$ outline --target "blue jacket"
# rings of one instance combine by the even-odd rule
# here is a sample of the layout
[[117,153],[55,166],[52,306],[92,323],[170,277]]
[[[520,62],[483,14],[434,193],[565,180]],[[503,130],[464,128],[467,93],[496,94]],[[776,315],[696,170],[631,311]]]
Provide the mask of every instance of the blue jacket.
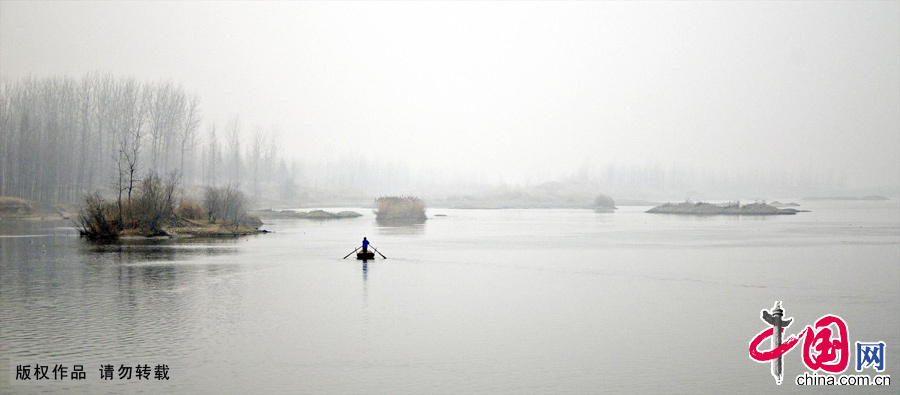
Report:
[[364,239],[362,243],[362,248],[367,248],[369,244],[369,241],[365,239]]

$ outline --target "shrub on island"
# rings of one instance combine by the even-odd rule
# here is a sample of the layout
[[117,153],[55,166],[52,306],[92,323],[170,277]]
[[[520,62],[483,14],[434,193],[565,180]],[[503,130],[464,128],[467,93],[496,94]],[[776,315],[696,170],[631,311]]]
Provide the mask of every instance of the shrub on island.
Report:
[[603,194],[599,194],[594,201],[593,208],[598,211],[611,212],[617,208],[613,199],[608,196]]
[[420,198],[409,196],[384,196],[376,199],[376,208],[375,212],[377,220],[426,220],[424,203]]
[[189,198],[178,203],[178,182],[175,174],[164,180],[152,172],[140,182],[133,196],[119,196],[117,200],[108,201],[98,193],[87,195],[79,210],[76,222],[80,234],[91,240],[114,240],[121,236],[197,236],[210,237],[231,236],[258,233],[257,229],[262,223],[257,217],[246,215],[246,198],[235,184],[219,188],[212,187],[206,188],[202,206]]
[[8,196],[0,196],[0,215],[8,214],[9,215],[17,215],[30,214],[35,211],[29,202],[20,198]]
[[192,220],[208,220],[208,215],[206,209],[202,205],[191,199],[183,199],[176,210],[176,213],[179,217]]

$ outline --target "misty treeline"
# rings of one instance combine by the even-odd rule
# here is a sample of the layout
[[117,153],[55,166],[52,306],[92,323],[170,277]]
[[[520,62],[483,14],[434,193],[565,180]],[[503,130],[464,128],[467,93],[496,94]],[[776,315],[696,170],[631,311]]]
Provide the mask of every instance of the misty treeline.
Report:
[[804,171],[797,169],[759,167],[736,170],[726,166],[719,168],[701,168],[679,163],[671,163],[667,165],[657,162],[649,162],[642,165],[630,164],[626,165],[611,163],[600,165],[584,163],[569,176],[571,181],[620,197],[630,197],[664,199],[710,197],[722,199],[738,196],[795,196],[822,191],[830,191],[842,188],[846,181],[839,175],[832,171],[817,169]]
[[114,194],[131,194],[144,175],[177,172],[185,184],[214,186],[229,183],[240,184],[253,194],[257,194],[265,183],[293,184],[289,166],[278,156],[280,131],[249,128],[249,138],[245,138],[240,120],[236,117],[221,130],[213,124],[202,125],[200,98],[171,81],[141,82],[135,79],[96,73],[78,79],[69,77],[33,78],[2,82],[0,88],[0,195],[16,196],[47,203],[70,203],[97,189],[111,189]]
[[282,131],[275,127],[245,126],[238,116],[221,125],[203,121],[200,98],[172,81],[142,82],[133,78],[95,73],[80,77],[28,78],[0,83],[0,196],[15,196],[46,203],[77,203],[88,193],[100,190],[107,196],[126,195],[116,200],[128,200],[142,178],[151,173],[166,175],[176,171],[183,185],[200,199],[201,186],[237,185],[254,198],[263,196],[266,201],[303,202],[310,193],[320,198],[329,194],[315,192],[325,190],[348,196],[406,188],[410,183],[409,169],[397,162],[360,159],[348,152],[341,159],[306,162],[297,159],[285,160],[281,151]]
[[[348,200],[366,202],[373,196],[389,194],[423,194],[428,197],[476,194],[498,188],[516,188],[546,181],[538,179],[512,185],[487,182],[478,174],[460,174],[453,169],[412,170],[400,160],[368,155],[357,146],[348,146],[346,152],[333,154],[334,159],[313,161],[284,158],[281,148],[283,132],[275,127],[245,126],[238,116],[220,125],[203,119],[200,97],[171,81],[142,82],[133,78],[96,73],[77,78],[67,77],[33,78],[0,82],[0,196],[14,196],[46,203],[77,203],[87,194],[99,190],[109,197],[125,200],[144,176],[151,173],[166,175],[176,171],[193,198],[201,199],[202,187],[236,185],[258,203],[263,202],[304,203]],[[674,163],[667,167],[654,162],[642,165],[573,165],[571,175],[561,174],[555,179],[581,185],[593,193],[605,193],[615,197],[679,198],[699,195],[727,197],[778,194],[819,193],[841,187],[844,181],[829,171],[804,172],[793,169],[750,169],[743,171],[698,168]]]
[[199,98],[170,82],[142,83],[132,78],[119,78],[106,74],[92,74],[79,79],[64,77],[4,81],[0,88],[0,128],[3,132],[0,142],[0,194],[17,196],[48,203],[71,202],[100,186],[115,186],[132,192],[141,172],[148,170],[164,173],[192,165],[193,156],[198,140],[197,132],[200,121]]

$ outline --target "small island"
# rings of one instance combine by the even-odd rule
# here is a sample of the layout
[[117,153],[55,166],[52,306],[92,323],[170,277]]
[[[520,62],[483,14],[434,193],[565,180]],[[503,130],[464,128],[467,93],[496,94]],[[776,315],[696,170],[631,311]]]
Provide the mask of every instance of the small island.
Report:
[[617,208],[613,199],[608,196],[603,194],[599,194],[594,201],[593,208],[596,212],[605,213],[610,213],[614,212]]
[[709,203],[687,201],[679,204],[667,203],[653,208],[645,212],[652,213],[690,215],[699,215],[703,216],[710,215],[793,215],[802,211],[793,209],[782,209],[763,203],[753,203],[740,206],[740,202],[730,202],[726,204],[720,205]]
[[38,219],[45,218],[47,213],[37,208],[35,203],[24,199],[8,196],[0,196],[0,220],[5,219]]
[[205,187],[202,203],[198,203],[191,199],[178,197],[178,178],[173,175],[165,180],[151,172],[132,189],[122,189],[115,200],[109,200],[97,192],[87,195],[79,209],[75,223],[80,235],[92,241],[113,241],[121,237],[233,237],[267,232],[258,229],[262,224],[260,218],[246,214],[247,200],[235,183],[222,187]]
[[73,216],[72,212],[73,208],[67,205],[50,205],[11,196],[0,196],[0,221],[7,220],[66,220]]
[[414,222],[426,220],[425,209],[425,205],[423,201],[417,197],[407,196],[384,196],[375,200],[376,208],[375,212],[377,221],[407,221]]

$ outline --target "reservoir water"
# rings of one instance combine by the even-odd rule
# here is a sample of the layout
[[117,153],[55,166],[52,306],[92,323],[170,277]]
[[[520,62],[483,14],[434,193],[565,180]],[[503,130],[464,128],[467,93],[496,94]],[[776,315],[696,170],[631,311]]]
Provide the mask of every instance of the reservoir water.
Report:
[[[429,221],[412,225],[378,225],[369,209],[357,209],[364,217],[329,221],[274,220],[262,227],[275,233],[228,240],[123,242],[115,245],[95,245],[78,238],[68,222],[0,221],[0,392],[5,393],[564,393],[759,393],[767,391],[817,393],[896,393],[897,381],[890,387],[800,387],[793,380],[806,371],[800,346],[784,356],[785,382],[777,388],[767,363],[757,363],[748,357],[748,342],[766,327],[759,314],[779,300],[794,323],[784,334],[795,334],[828,313],[847,321],[850,342],[886,342],[886,374],[900,381],[900,205],[896,199],[884,202],[801,202],[808,213],[767,217],[697,217],[645,214],[646,207],[623,207],[611,214],[580,210],[428,210]],[[16,365],[84,365],[86,381],[15,381]],[[100,366],[168,365],[168,380],[101,380]],[[344,257],[365,237],[386,257],[364,263]],[[854,374],[854,350],[847,373]]]

